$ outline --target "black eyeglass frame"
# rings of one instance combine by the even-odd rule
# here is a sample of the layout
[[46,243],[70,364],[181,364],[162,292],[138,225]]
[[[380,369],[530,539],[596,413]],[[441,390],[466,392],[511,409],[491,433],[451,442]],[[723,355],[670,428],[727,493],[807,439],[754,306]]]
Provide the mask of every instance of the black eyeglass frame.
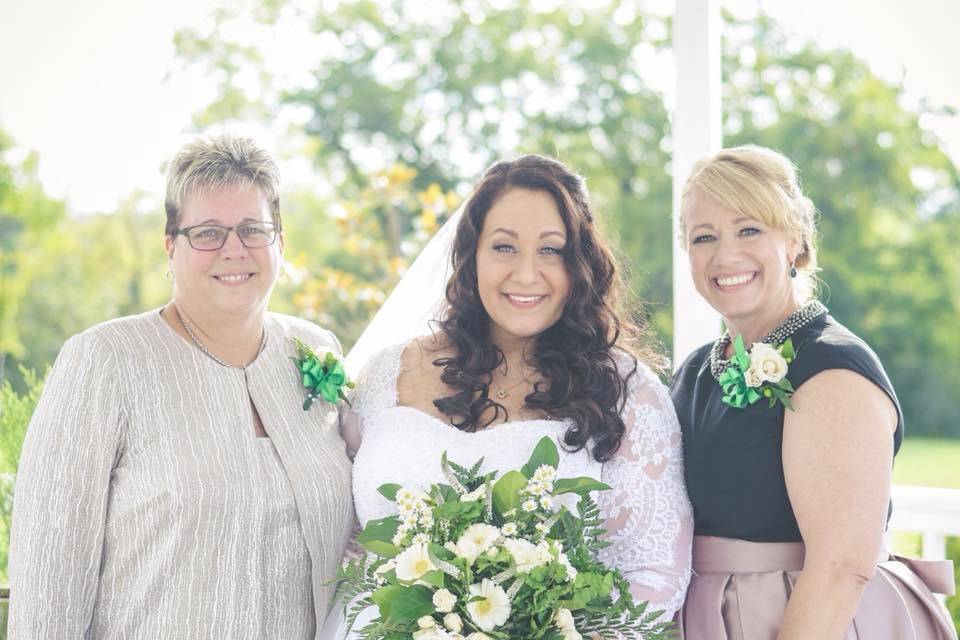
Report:
[[[183,235],[187,240],[192,249],[200,251],[217,251],[222,249],[225,245],[231,231],[235,233],[243,246],[249,249],[255,249],[269,247],[275,243],[279,232],[276,224],[271,221],[264,221],[262,222],[248,222],[232,226],[228,226],[216,224],[200,224],[176,229],[172,235],[175,239],[178,235]],[[227,230],[220,245],[216,247],[201,248],[193,245],[189,232],[196,228],[211,227]],[[273,234],[271,240],[267,244],[250,247],[245,241],[243,237],[237,230],[244,227],[254,226],[252,225],[268,225]]]

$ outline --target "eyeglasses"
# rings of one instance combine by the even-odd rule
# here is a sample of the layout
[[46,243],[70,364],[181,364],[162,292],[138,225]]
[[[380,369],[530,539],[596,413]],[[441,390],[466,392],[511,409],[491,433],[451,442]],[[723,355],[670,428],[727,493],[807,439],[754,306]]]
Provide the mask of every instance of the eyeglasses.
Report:
[[277,232],[274,224],[270,222],[253,222],[230,227],[219,225],[205,224],[177,229],[173,235],[184,235],[193,249],[203,251],[212,251],[221,249],[225,244],[230,232],[234,231],[244,246],[248,248],[263,248],[271,245],[276,241]]

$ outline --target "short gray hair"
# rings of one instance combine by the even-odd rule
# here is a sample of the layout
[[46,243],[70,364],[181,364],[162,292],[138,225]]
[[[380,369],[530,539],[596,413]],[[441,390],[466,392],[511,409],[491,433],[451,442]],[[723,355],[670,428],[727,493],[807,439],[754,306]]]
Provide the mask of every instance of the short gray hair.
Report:
[[272,220],[278,231],[282,228],[279,207],[279,171],[274,159],[251,138],[226,135],[220,136],[199,139],[184,146],[175,157],[168,168],[165,199],[166,220],[165,235],[173,235],[179,227],[180,216],[186,198],[194,192],[214,189],[237,184],[253,184],[260,188],[269,205]]

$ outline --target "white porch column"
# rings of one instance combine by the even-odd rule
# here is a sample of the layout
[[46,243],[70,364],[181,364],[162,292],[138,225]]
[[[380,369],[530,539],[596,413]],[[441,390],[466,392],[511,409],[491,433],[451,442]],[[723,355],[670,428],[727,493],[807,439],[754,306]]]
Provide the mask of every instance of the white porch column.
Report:
[[720,31],[722,25],[718,0],[676,0],[673,28],[673,50],[676,68],[676,92],[672,126],[673,146],[673,303],[674,319],[673,358],[675,368],[696,348],[716,338],[720,328],[720,317],[697,293],[691,281],[687,256],[679,241],[679,205],[682,186],[696,160],[719,149],[722,142],[721,115],[721,66]]

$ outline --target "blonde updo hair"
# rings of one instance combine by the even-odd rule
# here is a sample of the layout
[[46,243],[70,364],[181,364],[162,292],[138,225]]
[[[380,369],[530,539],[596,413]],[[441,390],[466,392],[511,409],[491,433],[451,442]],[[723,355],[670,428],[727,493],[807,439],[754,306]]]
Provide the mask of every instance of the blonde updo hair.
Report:
[[[817,288],[816,233],[816,209],[812,201],[802,193],[795,165],[783,155],[773,150],[755,145],[745,145],[723,150],[699,161],[695,164],[681,194],[681,212],[685,211],[684,204],[694,190],[698,190],[717,203],[760,221],[768,226],[797,234],[801,241],[801,251],[796,257],[795,266],[798,272],[795,285],[804,300],[814,296]],[[685,216],[681,215],[680,225],[683,246],[688,244]]]

